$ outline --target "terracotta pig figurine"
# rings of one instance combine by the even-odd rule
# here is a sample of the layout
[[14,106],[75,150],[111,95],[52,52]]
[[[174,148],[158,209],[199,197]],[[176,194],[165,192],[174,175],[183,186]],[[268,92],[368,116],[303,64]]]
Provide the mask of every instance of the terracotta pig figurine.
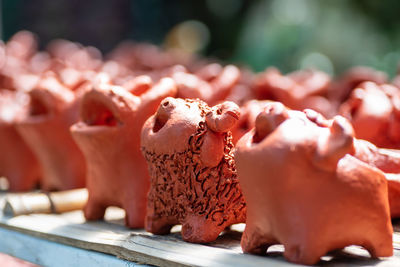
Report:
[[233,145],[230,130],[239,118],[239,107],[232,102],[224,102],[211,108],[205,103],[199,100],[166,98],[161,103],[156,114],[149,118],[143,127],[141,141],[142,150],[148,164],[151,182],[148,200],[145,230],[155,234],[168,234],[173,225],[182,224],[182,236],[185,241],[197,243],[204,243],[214,241],[223,230],[231,224],[245,222],[245,203],[237,179],[233,154]]
[[331,104],[327,98],[329,87],[331,83],[331,77],[324,72],[311,69],[301,70],[284,75],[277,68],[269,68],[257,75],[254,81],[253,89],[258,99],[266,99],[279,101],[290,108],[300,110],[307,108],[311,108],[318,111],[328,117],[332,115],[336,112],[336,108]]
[[348,99],[353,89],[357,88],[357,86],[364,82],[370,81],[380,85],[387,83],[388,79],[387,74],[381,71],[375,70],[375,69],[363,66],[356,66],[351,68],[346,71],[337,79],[331,84],[329,88],[328,97],[331,101],[336,102],[342,103]]
[[388,148],[400,148],[400,91],[396,87],[387,84],[381,85],[371,82],[366,82],[359,85],[352,93],[347,101],[343,103],[340,109],[340,113],[351,121],[354,128],[356,137],[362,139],[369,141],[379,147]]
[[103,218],[107,206],[119,206],[126,211],[125,221],[127,226],[133,228],[143,227],[146,209],[146,197],[149,187],[150,179],[147,172],[146,162],[140,150],[140,135],[143,124],[156,110],[161,100],[168,96],[176,95],[176,86],[172,79],[164,78],[152,87],[150,77],[138,76],[131,84],[131,91],[119,86],[114,86],[103,80],[83,96],[81,111],[81,121],[71,127],[71,131],[75,140],[84,153],[87,164],[87,186],[89,194],[88,202],[84,210],[85,217],[89,220],[94,220]]
[[240,79],[241,74],[239,69],[235,66],[231,65],[224,66],[213,78],[210,74],[209,80],[205,80],[201,79],[208,77],[203,73],[199,73],[199,76],[182,71],[177,71],[173,73],[172,78],[176,81],[178,88],[178,97],[185,98],[198,98],[204,101],[209,104],[214,104],[219,102],[223,100],[231,93],[232,89],[236,86]]
[[255,124],[255,120],[259,113],[264,110],[264,108],[273,101],[267,100],[251,100],[246,102],[242,107],[241,105],[240,117],[238,121],[235,125],[231,130],[233,137],[233,143],[236,144],[239,139],[245,134],[253,128]]
[[0,167],[0,176],[6,177],[9,183],[9,191],[28,191],[34,188],[39,181],[40,175],[40,167],[34,155],[16,130],[15,125],[27,110],[29,101],[29,97],[24,93],[5,90],[0,90]]
[[78,120],[78,111],[79,99],[76,93],[63,86],[55,76],[47,73],[39,82],[37,86],[29,92],[30,98],[30,111],[17,125],[18,131],[37,157],[39,161],[43,174],[41,183],[42,189],[46,191],[59,190],[64,190],[83,187],[85,186],[85,163],[83,155],[73,140],[69,131],[69,127]]
[[387,183],[384,175],[380,170],[370,166],[353,156],[353,130],[350,124],[345,118],[337,116],[330,120],[326,120],[317,112],[310,110],[304,112],[287,110],[280,102],[270,104],[256,119],[255,128],[241,138],[237,144],[235,156],[240,183],[247,205],[247,217],[246,226],[241,242],[242,250],[248,253],[265,254],[269,246],[276,244],[284,244],[284,255],[289,261],[302,264],[315,264],[329,251],[343,248],[349,245],[360,245],[367,249],[372,257],[384,257],[393,255],[392,238],[393,229],[391,225],[387,191]]

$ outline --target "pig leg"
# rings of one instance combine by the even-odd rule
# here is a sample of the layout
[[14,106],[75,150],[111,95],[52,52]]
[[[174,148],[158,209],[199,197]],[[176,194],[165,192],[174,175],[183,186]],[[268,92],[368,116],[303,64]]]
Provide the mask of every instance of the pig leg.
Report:
[[310,265],[316,264],[320,259],[323,255],[325,255],[327,251],[324,251],[322,247],[317,245],[313,243],[308,242],[304,244],[294,243],[285,244],[284,247],[285,249],[284,253],[284,257],[289,261],[295,263]]
[[188,214],[182,224],[182,229],[181,233],[184,240],[189,242],[196,243],[206,243],[211,242],[216,240],[221,232],[228,226],[226,223],[222,223],[222,221],[218,221],[208,218],[207,220],[205,215]]
[[144,226],[144,222],[146,211],[146,205],[143,201],[135,200],[134,200],[129,202],[125,202],[125,205],[126,204],[124,208],[126,212],[125,221],[126,226],[130,227],[131,228],[143,228]]
[[391,233],[387,233],[386,236],[383,233],[387,232],[384,230],[380,230],[383,228],[379,227],[374,228],[376,233],[375,232],[374,238],[370,238],[361,244],[360,245],[366,249],[368,251],[372,258],[384,257],[388,257],[393,255],[392,242],[392,238]]
[[244,253],[249,253],[261,255],[265,255],[269,247],[275,244],[279,244],[279,243],[272,235],[264,233],[257,228],[256,227],[246,226],[246,228],[243,234],[241,242],[241,246]]
[[106,208],[102,203],[93,199],[92,199],[89,197],[88,201],[84,208],[84,215],[87,220],[99,220],[104,218],[104,216]]
[[172,224],[169,222],[164,218],[156,218],[152,216],[147,216],[146,219],[145,223],[145,227],[146,231],[150,232],[154,234],[160,235],[164,235],[169,234],[171,229],[174,224]]

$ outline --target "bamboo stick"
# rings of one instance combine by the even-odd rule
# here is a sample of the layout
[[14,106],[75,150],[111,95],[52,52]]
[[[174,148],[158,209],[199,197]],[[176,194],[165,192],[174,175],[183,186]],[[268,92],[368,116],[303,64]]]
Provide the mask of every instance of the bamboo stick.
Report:
[[36,213],[60,213],[82,209],[87,202],[88,194],[87,189],[74,189],[72,190],[46,193],[40,192],[13,194],[8,194],[5,198],[5,202],[3,211],[5,215],[14,216]]

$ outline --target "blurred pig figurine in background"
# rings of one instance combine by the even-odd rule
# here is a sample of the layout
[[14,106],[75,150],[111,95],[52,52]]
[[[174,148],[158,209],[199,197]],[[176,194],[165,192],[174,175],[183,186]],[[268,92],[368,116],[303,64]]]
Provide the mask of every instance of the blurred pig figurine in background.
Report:
[[341,105],[340,114],[349,119],[353,126],[356,137],[371,142],[379,147],[396,149],[400,149],[400,93],[398,88],[388,84],[379,85],[372,82],[364,82],[353,90],[348,100]]
[[233,143],[236,144],[239,139],[245,134],[253,128],[254,128],[255,120],[259,113],[264,110],[264,108],[272,102],[269,100],[251,100],[243,104],[240,108],[240,117],[238,121],[235,125],[231,130],[233,138]]
[[34,155],[30,149],[26,144],[17,131],[15,127],[16,122],[28,111],[29,98],[25,93],[6,90],[0,90],[0,177],[2,176],[6,177],[9,183],[9,191],[28,191],[34,188],[39,181],[40,171],[39,165]]
[[331,83],[331,77],[327,74],[321,71],[310,69],[300,70],[284,75],[276,68],[271,67],[258,74],[254,80],[253,89],[257,99],[263,99],[279,101],[291,109],[302,110],[306,108],[310,108],[316,110],[325,116],[330,117],[336,113],[336,103],[329,101],[327,97]]
[[47,191],[58,190],[66,190],[85,186],[85,163],[83,155],[73,140],[69,131],[69,127],[78,120],[79,96],[79,90],[73,91],[64,86],[54,73],[46,73],[40,80],[38,84],[29,93],[30,99],[29,112],[17,125],[18,131],[37,157],[39,161],[43,174],[41,186],[43,190]]

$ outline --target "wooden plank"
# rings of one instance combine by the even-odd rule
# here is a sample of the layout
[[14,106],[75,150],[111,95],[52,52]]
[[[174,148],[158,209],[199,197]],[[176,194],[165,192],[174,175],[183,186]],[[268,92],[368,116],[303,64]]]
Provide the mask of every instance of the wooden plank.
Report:
[[[90,251],[49,241],[44,239],[39,238],[9,230],[0,227],[0,235],[1,239],[0,246],[0,251],[7,254],[41,266],[56,266],[60,267],[77,266],[102,266],[125,267],[151,267],[148,265],[143,265],[118,258],[112,255],[102,253],[94,251]],[[0,257],[1,266],[8,266],[3,264]]]
[[[284,266],[298,266],[286,262],[282,256],[283,246],[274,246],[269,251],[269,256],[265,257],[243,254],[240,248],[241,229],[243,225],[235,226],[234,230],[229,231],[219,237],[217,241],[207,245],[192,244],[182,241],[178,232],[165,236],[156,236],[142,230],[130,230],[123,226],[124,211],[116,208],[107,209],[106,221],[86,222],[81,211],[68,212],[60,215],[48,214],[37,214],[24,216],[8,217],[0,214],[0,227],[55,242],[80,248],[114,255],[125,260],[160,266]],[[368,253],[362,248],[351,246],[342,251],[323,257],[321,263],[330,265],[343,264],[347,266],[372,265],[381,266],[395,265],[400,266],[400,250],[395,250],[395,256],[385,259],[370,259]],[[395,233],[394,238],[395,248],[400,249],[399,234]],[[178,227],[174,231],[179,231]]]
[[[240,254],[237,250],[231,250],[208,246],[187,243],[180,240],[178,233],[166,236],[156,237],[142,230],[131,231],[119,224],[122,217],[115,217],[119,211],[111,208],[111,212],[107,212],[107,219],[113,223],[99,222],[92,222],[86,223],[80,211],[65,213],[61,215],[52,215],[38,214],[26,216],[10,217],[0,217],[2,227],[57,242],[82,248],[112,254],[124,259],[156,265],[163,266],[179,265],[190,266],[194,265],[203,266],[231,266],[242,265],[254,266],[267,263],[272,263],[277,266],[284,266],[289,264],[282,260],[275,260],[249,255]],[[239,241],[235,244],[239,247]]]

